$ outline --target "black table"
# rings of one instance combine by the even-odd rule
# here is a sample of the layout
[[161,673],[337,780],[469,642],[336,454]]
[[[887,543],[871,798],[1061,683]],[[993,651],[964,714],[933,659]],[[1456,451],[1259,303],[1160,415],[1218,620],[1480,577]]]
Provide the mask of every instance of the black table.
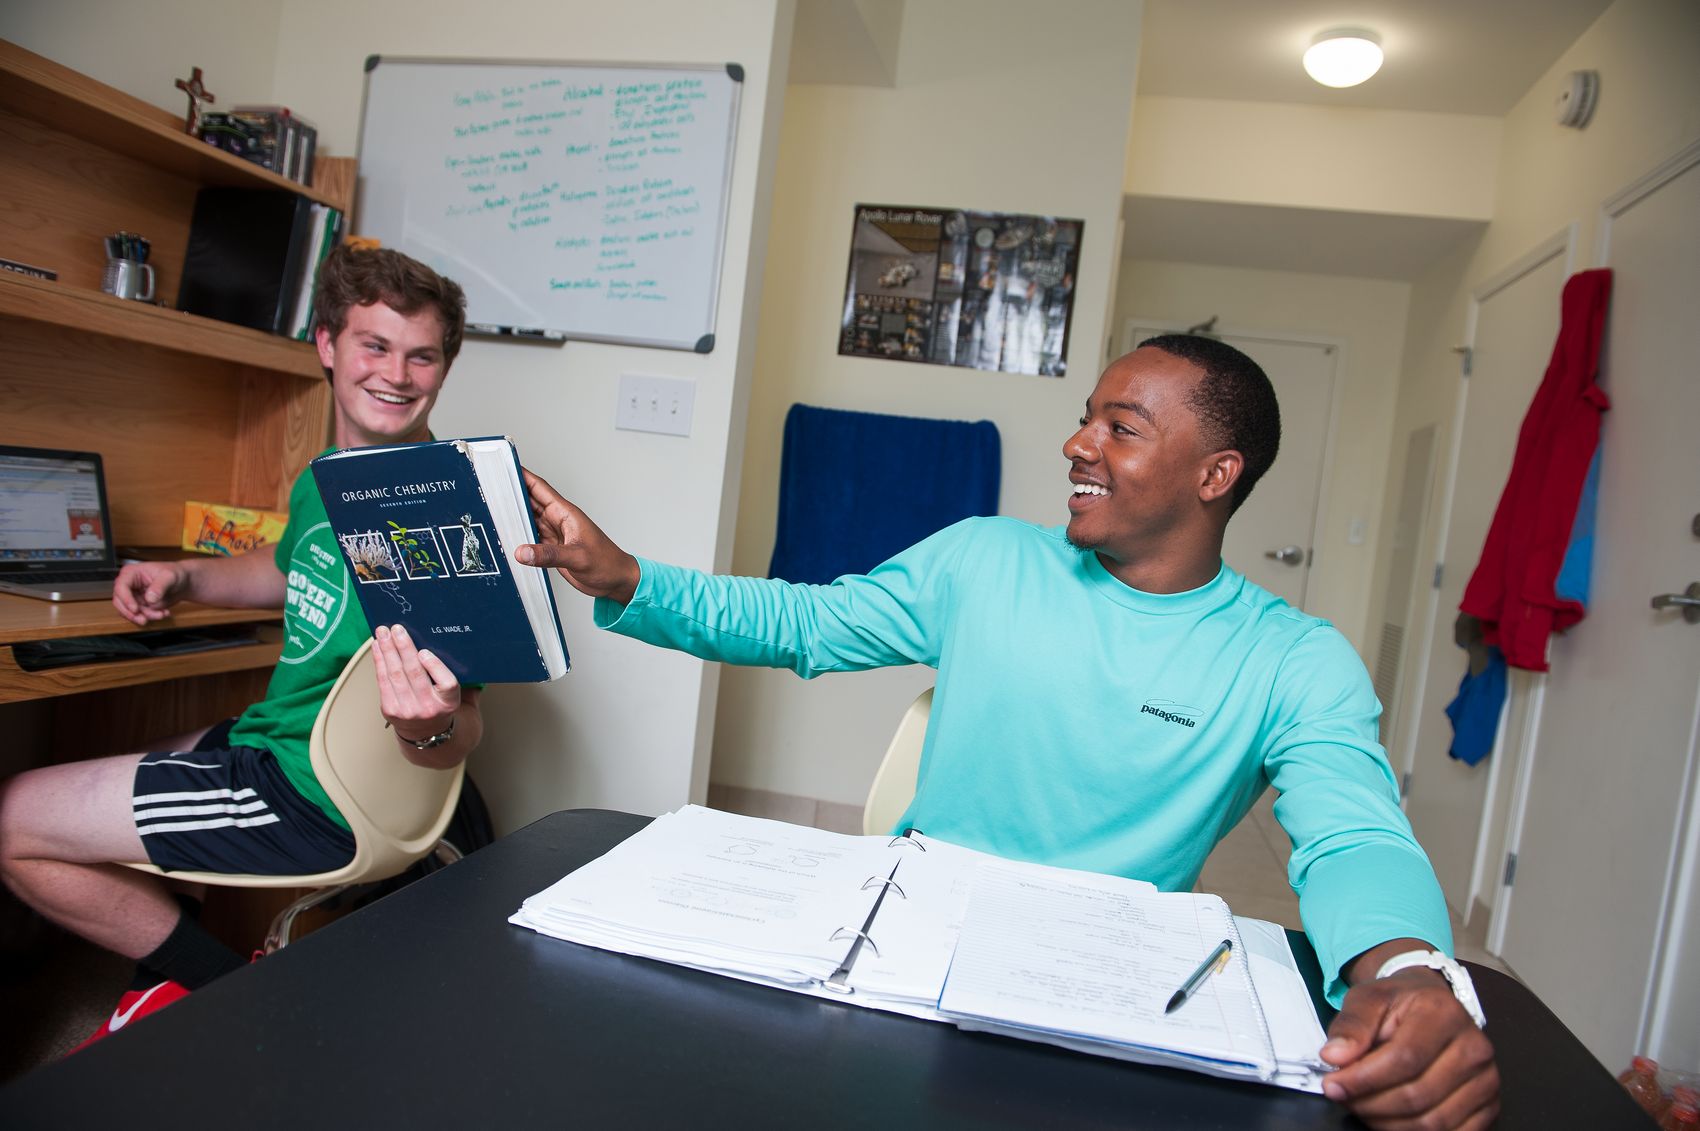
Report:
[[[224,979],[89,1049],[38,1070],[0,1091],[0,1126],[149,1128],[330,1126],[400,1128],[563,1127],[822,1128],[1321,1128],[1359,1125],[1322,1097],[1105,1059],[868,1010],[561,942],[505,922],[525,899],[642,827],[647,818],[585,809],[554,814]],[[1649,1124],[1611,1076],[1526,988],[1497,972],[1474,967],[1504,1078],[1502,1128],[1645,1127]]]

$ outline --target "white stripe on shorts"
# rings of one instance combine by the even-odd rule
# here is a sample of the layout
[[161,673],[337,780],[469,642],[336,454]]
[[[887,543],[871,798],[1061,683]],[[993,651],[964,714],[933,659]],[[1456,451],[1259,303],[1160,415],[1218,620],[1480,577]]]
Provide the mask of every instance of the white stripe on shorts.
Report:
[[184,768],[205,769],[222,769],[221,765],[216,763],[212,764],[197,763],[189,761],[179,760],[179,756],[172,755],[153,761],[142,761],[138,763],[139,767],[162,765],[176,766]]
[[259,826],[277,822],[281,819],[274,812],[257,817],[224,817],[202,821],[185,821],[157,823],[138,828],[139,835],[146,836],[154,833],[199,830],[230,827],[243,828]]
[[184,801],[193,801],[226,798],[237,801],[245,800],[256,795],[256,791],[250,787],[235,791],[226,788],[201,791],[191,791],[138,795],[133,798],[134,807],[139,807],[149,804]]
[[263,799],[239,804],[219,804],[162,806],[145,809],[136,808],[134,816],[138,824],[166,817],[213,814],[217,813],[234,814],[245,814],[268,810],[268,804]]

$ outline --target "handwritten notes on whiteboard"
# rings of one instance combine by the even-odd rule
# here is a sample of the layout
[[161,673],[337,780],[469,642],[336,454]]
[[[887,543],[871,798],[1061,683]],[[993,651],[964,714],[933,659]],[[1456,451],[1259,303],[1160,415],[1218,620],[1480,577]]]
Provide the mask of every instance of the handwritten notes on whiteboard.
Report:
[[357,231],[423,260],[467,289],[469,323],[536,336],[565,336],[704,350],[711,347],[741,73],[737,68],[625,67],[570,64],[518,64],[387,58],[369,60],[361,143]]

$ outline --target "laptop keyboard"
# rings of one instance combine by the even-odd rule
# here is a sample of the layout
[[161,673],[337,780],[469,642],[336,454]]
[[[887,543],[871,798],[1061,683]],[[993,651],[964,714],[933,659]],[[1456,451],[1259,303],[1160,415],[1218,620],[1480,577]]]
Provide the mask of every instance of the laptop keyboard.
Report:
[[85,581],[102,581],[115,579],[119,571],[115,568],[97,568],[82,570],[32,572],[7,575],[2,575],[7,582],[27,584],[46,584]]

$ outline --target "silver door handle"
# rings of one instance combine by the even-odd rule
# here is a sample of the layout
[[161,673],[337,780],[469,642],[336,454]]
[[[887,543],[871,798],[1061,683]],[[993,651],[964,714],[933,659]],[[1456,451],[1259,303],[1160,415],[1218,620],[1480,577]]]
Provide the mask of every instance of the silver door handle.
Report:
[[1265,551],[1265,557],[1289,566],[1296,566],[1304,559],[1304,552],[1302,548],[1296,545],[1289,545],[1277,550]]
[[1700,623],[1700,582],[1690,583],[1684,594],[1660,594],[1651,598],[1651,607],[1657,610],[1680,607],[1684,621],[1691,624]]

